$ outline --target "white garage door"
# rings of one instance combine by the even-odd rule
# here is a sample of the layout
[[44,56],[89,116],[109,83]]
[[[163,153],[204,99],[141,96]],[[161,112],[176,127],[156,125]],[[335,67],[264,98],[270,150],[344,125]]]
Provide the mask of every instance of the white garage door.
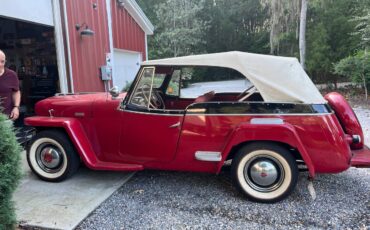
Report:
[[113,85],[119,87],[117,88],[122,89],[128,85],[126,84],[131,84],[135,77],[140,67],[141,59],[141,53],[122,51],[118,50],[114,50],[114,58],[113,79]]
[[8,1],[2,0],[0,3],[0,16],[10,17],[11,18],[23,20],[42,24],[52,26],[54,25],[53,19],[53,15],[52,0],[31,0],[33,1],[25,0],[16,0]]

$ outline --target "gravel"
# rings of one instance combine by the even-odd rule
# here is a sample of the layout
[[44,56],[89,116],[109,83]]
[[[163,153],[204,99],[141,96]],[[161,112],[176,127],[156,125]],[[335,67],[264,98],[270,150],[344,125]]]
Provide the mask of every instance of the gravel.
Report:
[[[143,171],[138,173],[103,203],[80,224],[76,229],[253,229],[370,229],[370,169],[362,169],[352,168],[342,173],[318,175],[313,182],[317,197],[313,200],[307,189],[309,183],[307,179],[308,173],[300,173],[298,185],[294,191],[287,199],[275,204],[262,204],[249,201],[238,192],[231,183],[231,179],[228,170],[223,170],[220,175],[214,175],[194,173],[154,171]],[[358,107],[354,109],[362,124],[365,134],[365,143],[369,144],[370,110]]]

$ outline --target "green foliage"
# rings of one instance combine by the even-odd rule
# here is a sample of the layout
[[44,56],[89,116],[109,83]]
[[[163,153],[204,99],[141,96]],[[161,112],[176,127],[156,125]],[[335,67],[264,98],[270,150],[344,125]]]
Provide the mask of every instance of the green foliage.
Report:
[[269,36],[268,27],[266,20],[268,19],[267,8],[262,5],[259,0],[248,0],[244,1],[236,0],[202,0],[198,1],[192,0],[161,0],[157,1],[151,0],[139,0],[138,2],[155,26],[155,34],[148,39],[149,51],[149,58],[152,59],[203,53],[208,53],[221,52],[235,50],[259,53],[269,53]]
[[370,85],[370,55],[366,53],[366,50],[365,52],[361,52],[354,56],[350,56],[339,61],[335,66],[335,73],[338,74],[346,76],[351,78],[353,82],[360,83],[361,83],[364,89],[365,95],[365,100],[369,99],[368,98],[368,89]]
[[269,37],[268,26],[266,22],[268,18],[268,8],[262,5],[259,0],[247,0],[243,1],[237,0],[207,0],[204,9],[201,15],[205,20],[209,21],[209,26],[204,35],[204,39],[206,42],[206,49],[207,53],[221,52],[234,50],[258,53],[269,53]]
[[335,73],[338,74],[349,77],[353,82],[363,84],[365,79],[365,83],[369,88],[370,84],[370,55],[363,52],[359,52],[357,55],[351,56],[348,57],[341,60],[337,63],[335,65],[334,70],[335,68]]
[[199,13],[204,9],[204,0],[199,1],[197,0],[167,0],[154,5],[156,19],[157,23],[156,28],[156,32],[153,37],[149,39],[149,45],[153,47],[150,51],[149,56],[153,58],[174,57],[200,53],[204,53],[204,47],[205,43],[203,37],[204,32],[207,28],[207,22],[203,20],[199,17]]
[[[148,38],[149,46],[149,58],[152,59],[192,54],[221,52],[235,50],[257,53],[272,53],[284,56],[299,56],[298,38],[300,5],[301,0],[202,0],[198,1],[192,0],[137,0],[156,28],[153,36]],[[306,35],[306,69],[315,82],[325,83],[350,80],[349,77],[338,75],[334,70],[334,63],[338,63],[342,59],[355,54],[360,50],[368,49],[370,40],[370,0],[310,0],[308,7]]]
[[12,201],[12,195],[15,190],[17,186],[21,176],[20,165],[20,154],[22,150],[17,141],[12,126],[11,122],[2,114],[0,114],[0,131],[1,135],[0,142],[0,229],[13,229],[16,221],[15,214],[14,205]]
[[315,27],[308,35],[309,45],[308,53],[309,58],[307,60],[306,65],[307,69],[311,72],[314,81],[319,82],[327,81],[327,73],[331,71],[332,66],[332,62],[329,55],[330,51],[329,36],[324,24],[320,21]]
[[361,3],[357,0],[323,0],[311,2],[309,9],[307,32],[307,69],[315,79],[316,82],[326,82],[330,81],[335,82],[339,80],[337,75],[332,75],[334,68],[332,63],[336,63],[343,58],[353,54],[357,47],[359,42],[359,36],[354,36],[355,28],[355,23],[351,20],[353,16],[359,14]]
[[260,0],[261,4],[268,6],[268,10],[269,16],[268,20],[270,35],[270,53],[273,54],[282,55],[297,56],[298,46],[298,36],[300,12],[300,6],[301,0]]

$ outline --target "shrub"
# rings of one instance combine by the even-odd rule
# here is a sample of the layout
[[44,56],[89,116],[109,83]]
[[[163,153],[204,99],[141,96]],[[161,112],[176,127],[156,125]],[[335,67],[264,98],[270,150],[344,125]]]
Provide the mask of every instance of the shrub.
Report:
[[364,52],[360,52],[358,53],[354,56],[350,56],[341,60],[334,66],[336,75],[337,74],[347,76],[351,78],[353,82],[357,83],[361,83],[363,88],[364,88],[365,94],[365,100],[369,99],[368,98],[368,90],[370,86],[370,53],[369,55],[366,51]]
[[16,139],[15,134],[12,123],[2,114],[0,112],[0,230],[7,229],[13,229],[15,225],[16,221],[15,213],[14,204],[12,200],[12,196],[18,184],[21,177],[21,172],[20,168],[21,164],[20,159],[20,154],[22,150]]

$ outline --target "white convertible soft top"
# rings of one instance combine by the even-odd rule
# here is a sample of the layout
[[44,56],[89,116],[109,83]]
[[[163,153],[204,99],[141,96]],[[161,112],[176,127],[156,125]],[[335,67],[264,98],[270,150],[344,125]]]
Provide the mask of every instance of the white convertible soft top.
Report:
[[231,52],[197,55],[155,60],[142,62],[142,66],[164,65],[187,66],[211,66],[224,67],[234,69],[243,74],[246,78],[252,82],[259,91],[261,95],[266,102],[284,102],[320,104],[321,103],[327,103],[306,73],[296,58],[274,56],[233,51]]

